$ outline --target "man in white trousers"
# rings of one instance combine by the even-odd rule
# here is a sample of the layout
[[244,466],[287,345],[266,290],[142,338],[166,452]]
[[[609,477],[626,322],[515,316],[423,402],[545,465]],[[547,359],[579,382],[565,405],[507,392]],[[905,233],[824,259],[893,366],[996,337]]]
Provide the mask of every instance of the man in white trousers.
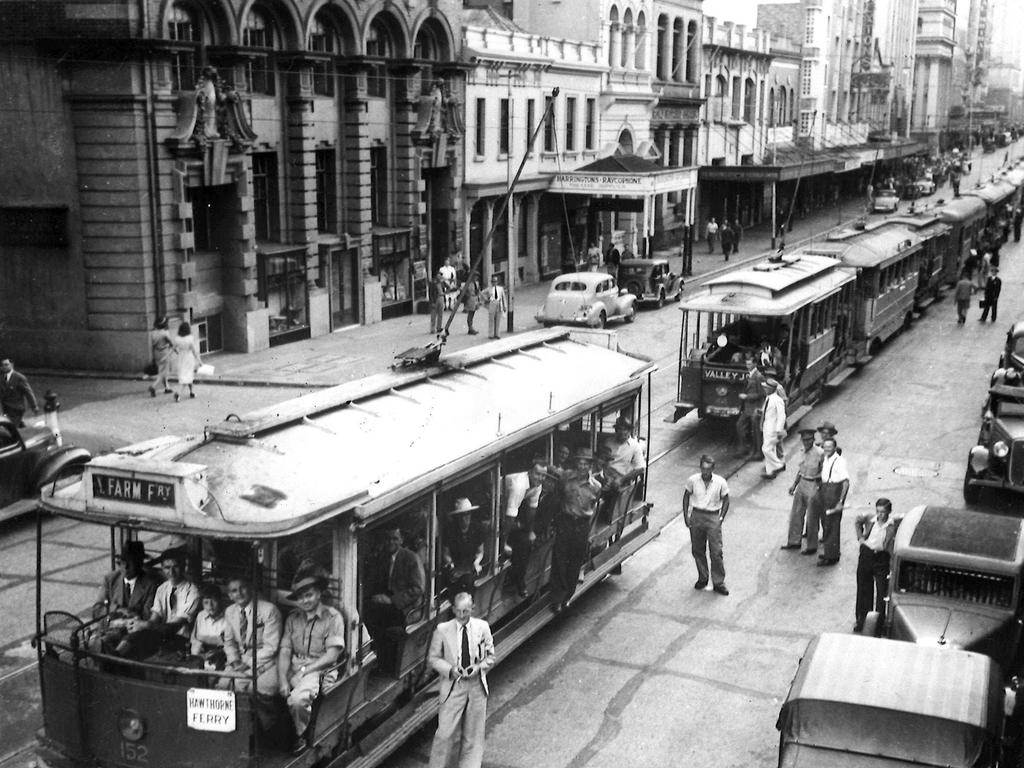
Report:
[[785,469],[785,463],[779,458],[777,447],[786,436],[786,415],[785,404],[778,392],[778,382],[772,378],[768,378],[761,384],[765,397],[764,410],[762,424],[762,432],[763,438],[762,451],[764,458],[764,472],[762,476],[766,479],[773,479]]
[[500,284],[497,276],[492,276],[490,285],[486,290],[483,297],[486,304],[489,317],[489,339],[495,339],[500,338],[502,320],[508,308],[505,290]]
[[438,673],[440,705],[437,730],[432,744],[429,768],[446,768],[451,756],[457,756],[458,768],[480,768],[483,760],[487,698],[489,694],[486,673],[495,663],[494,645],[488,622],[472,617],[473,599],[467,592],[456,594],[453,605],[455,618],[438,625],[432,637],[428,654],[428,664]]

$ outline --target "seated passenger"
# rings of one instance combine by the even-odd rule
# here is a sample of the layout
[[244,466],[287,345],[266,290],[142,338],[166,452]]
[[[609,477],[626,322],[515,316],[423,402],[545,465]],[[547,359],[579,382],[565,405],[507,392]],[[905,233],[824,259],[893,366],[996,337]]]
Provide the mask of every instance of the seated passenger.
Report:
[[228,596],[232,603],[225,611],[224,649],[226,657],[226,669],[239,673],[248,674],[248,678],[223,678],[218,684],[219,688],[243,692],[251,690],[254,671],[251,667],[254,647],[257,667],[255,671],[257,692],[269,696],[276,694],[279,688],[277,657],[281,639],[281,615],[275,604],[254,597],[252,583],[247,578],[235,576],[228,581]]
[[161,565],[166,579],[157,587],[149,618],[133,618],[129,624],[129,634],[121,640],[115,651],[118,655],[138,659],[145,658],[161,650],[174,653],[185,653],[195,617],[200,607],[199,589],[185,576],[185,552],[180,549],[172,549],[164,552],[161,558]]
[[293,754],[299,754],[307,748],[307,728],[310,722],[313,700],[319,695],[322,683],[333,683],[338,677],[337,665],[345,648],[345,620],[337,609],[324,604],[323,596],[327,586],[327,578],[314,570],[299,569],[295,577],[289,599],[298,602],[298,607],[291,612],[285,622],[278,660],[279,691],[286,699],[295,728],[296,740],[293,746]]
[[137,541],[129,541],[124,544],[116,570],[106,575],[101,592],[101,604],[108,611],[104,629],[92,642],[92,650],[110,654],[114,653],[116,648],[129,632],[131,622],[138,620],[149,620],[158,585],[157,580],[143,569],[145,557],[143,544]]
[[455,593],[464,592],[473,593],[475,577],[481,573],[484,554],[485,534],[481,526],[473,521],[472,512],[480,508],[465,498],[458,498],[450,514],[451,521],[444,531],[443,566],[447,575],[447,584]]
[[771,344],[770,340],[766,337],[762,337],[759,347],[755,352],[755,360],[759,369],[767,375],[783,376],[785,372],[785,366],[781,350]]
[[387,635],[390,628],[395,635],[397,630],[404,631],[409,613],[421,608],[425,589],[425,577],[421,562],[415,553],[403,546],[403,536],[400,528],[394,526],[382,530],[382,546],[378,549],[369,565],[367,580],[369,599],[364,608],[364,621],[371,636],[375,641]]
[[224,599],[220,588],[215,584],[205,584],[200,587],[201,611],[197,614],[190,640],[191,655],[203,658],[206,668],[222,670],[226,660],[224,649],[224,635],[226,631],[226,621],[224,615]]

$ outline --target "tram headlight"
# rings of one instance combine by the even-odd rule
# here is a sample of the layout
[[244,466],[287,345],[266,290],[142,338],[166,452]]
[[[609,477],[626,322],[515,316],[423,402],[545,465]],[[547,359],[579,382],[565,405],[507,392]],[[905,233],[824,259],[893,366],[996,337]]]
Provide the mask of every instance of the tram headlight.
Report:
[[729,391],[727,387],[723,385],[717,386],[715,392],[718,397],[723,398],[727,396]]
[[145,722],[139,713],[131,709],[122,709],[118,717],[118,729],[122,737],[128,741],[136,742],[142,739],[145,734]]
[[1009,453],[1009,447],[1006,442],[999,440],[994,443],[992,447],[992,452],[995,457],[1002,459],[1006,457]]

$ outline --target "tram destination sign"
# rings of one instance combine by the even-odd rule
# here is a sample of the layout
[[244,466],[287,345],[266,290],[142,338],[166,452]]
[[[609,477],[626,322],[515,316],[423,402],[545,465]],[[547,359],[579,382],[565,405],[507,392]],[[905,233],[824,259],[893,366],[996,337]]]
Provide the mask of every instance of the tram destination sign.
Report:
[[143,478],[120,476],[93,472],[91,476],[93,497],[152,506],[173,508],[175,504],[175,488],[173,483],[161,482]]
[[226,691],[196,688],[190,688],[187,692],[187,702],[186,725],[191,729],[204,731],[235,732],[236,722],[235,693],[231,691]]

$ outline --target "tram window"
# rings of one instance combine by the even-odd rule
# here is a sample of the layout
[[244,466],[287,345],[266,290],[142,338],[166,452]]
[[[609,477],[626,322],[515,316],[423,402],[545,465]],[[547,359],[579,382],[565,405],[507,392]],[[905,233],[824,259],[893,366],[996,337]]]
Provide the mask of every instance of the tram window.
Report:
[[569,466],[573,452],[580,447],[592,447],[593,415],[589,415],[559,426],[556,431],[553,442],[553,462],[556,467],[565,468]]
[[301,563],[312,563],[324,569],[330,574],[334,574],[334,530],[336,526],[335,521],[328,521],[282,539],[277,544],[277,553],[274,572],[272,576],[273,582],[279,590],[290,590],[292,582]]
[[497,471],[494,467],[443,490],[437,494],[437,513],[439,524],[435,573],[438,580],[436,588],[438,594],[446,590],[449,598],[462,591],[473,592],[475,580],[489,573],[494,565],[497,540],[495,493]]

